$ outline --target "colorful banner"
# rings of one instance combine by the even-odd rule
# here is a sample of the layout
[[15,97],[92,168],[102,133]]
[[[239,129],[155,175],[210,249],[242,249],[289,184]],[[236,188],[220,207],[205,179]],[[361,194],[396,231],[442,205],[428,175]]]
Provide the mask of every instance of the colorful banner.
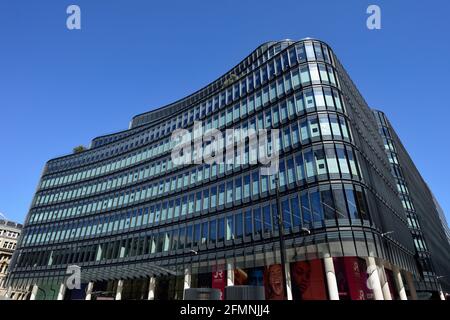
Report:
[[265,296],[266,300],[285,300],[286,296],[284,286],[282,272],[282,264],[274,264],[265,268],[264,273],[264,278]]
[[367,287],[367,281],[368,277],[367,272],[367,267],[364,259],[357,257],[341,257],[337,258],[333,258],[336,277],[337,281],[340,300],[373,300],[373,291]]
[[326,300],[327,296],[323,263],[321,259],[314,259],[314,260],[294,262],[290,264],[293,299],[296,300]]

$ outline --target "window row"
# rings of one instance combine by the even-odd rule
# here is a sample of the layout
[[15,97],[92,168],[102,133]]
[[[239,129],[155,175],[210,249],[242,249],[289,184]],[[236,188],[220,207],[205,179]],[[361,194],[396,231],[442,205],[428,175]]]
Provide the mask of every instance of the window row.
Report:
[[[159,160],[145,167],[138,168],[131,172],[127,172],[120,175],[74,188],[69,188],[55,192],[46,192],[39,194],[36,198],[35,205],[47,205],[64,201],[73,200],[116,189],[160,176],[164,176],[180,168],[173,164],[171,158]],[[288,126],[281,128],[279,144],[280,150],[287,151],[292,148],[307,144],[313,141],[326,140],[338,140],[351,141],[350,131],[346,119],[342,116],[334,114],[320,114],[317,116],[309,116]],[[274,121],[278,121],[278,106],[276,106],[263,113],[247,122],[243,123],[238,129],[246,130],[251,129],[256,130],[260,128],[271,127]],[[258,159],[257,149],[246,150],[244,155],[245,159],[239,163],[249,163],[250,159]],[[198,180],[196,183],[203,182]]]
[[[327,84],[338,85],[333,68],[324,64],[310,63],[288,73],[284,76],[266,86],[251,96],[246,96],[239,100],[232,103],[237,103],[241,118],[258,110],[263,106],[280,98],[294,90],[298,90],[301,86],[305,86],[322,83]],[[316,106],[319,110],[328,107],[331,109],[343,110],[342,102],[337,92],[327,88],[323,94],[320,89],[315,89],[315,92],[307,94],[302,102],[303,106],[298,107],[304,109],[310,109]],[[171,126],[167,126],[162,134],[149,134],[147,142],[157,140],[179,128],[185,128],[197,120],[211,121],[210,114],[217,110],[210,110],[206,113],[202,113],[199,106],[185,113],[184,116],[178,116],[170,121]],[[115,169],[101,169],[107,165],[105,165],[85,171],[84,176],[75,175],[69,175],[56,178],[50,178],[42,181],[40,188],[46,188],[81,180],[92,176],[96,176]],[[237,119],[235,110],[236,106],[231,105],[222,113],[224,117],[227,113],[227,125],[231,123],[233,117]],[[125,156],[126,165],[122,163],[120,167],[128,166],[132,164],[131,159],[135,156],[131,155]],[[208,116],[210,119],[202,119]],[[141,153],[146,152],[146,150],[138,152]],[[164,142],[168,145],[168,140]],[[313,100],[314,95],[315,103]]]
[[[28,233],[33,229],[36,236],[46,234],[41,240],[48,241],[69,240],[80,236],[81,228],[75,225],[100,223],[100,219],[117,219],[123,221],[119,226],[118,231],[122,232],[131,228],[157,224],[188,215],[199,213],[205,214],[211,212],[267,196],[269,192],[275,192],[275,176],[260,175],[259,168],[249,173],[217,183],[208,188],[151,204],[147,207],[128,211],[118,214],[92,218],[91,220],[76,221],[69,225],[62,223],[56,224],[50,228],[59,229],[63,226],[74,230],[74,232],[66,234],[66,238],[60,239],[56,231],[50,232],[47,225],[28,229]],[[333,179],[358,179],[361,174],[352,149],[341,145],[330,144],[307,149],[280,161],[279,185],[283,189],[295,189],[308,183]],[[126,200],[131,202],[135,195],[128,192],[121,195],[118,201],[116,198],[101,209],[108,211],[117,203]],[[50,218],[64,217],[72,213],[74,208],[70,210],[65,209],[50,212],[57,215]],[[35,220],[49,218],[49,212],[44,211],[36,214]],[[90,235],[95,236],[112,231],[100,228]],[[138,219],[132,219],[133,213],[137,216],[139,210],[142,217]],[[28,235],[27,239],[34,243],[35,238]],[[151,189],[142,188],[139,192],[151,191]],[[90,203],[86,208],[96,210]],[[189,175],[182,177],[189,180]],[[75,231],[77,227],[80,232]]]
[[[201,219],[188,224],[184,223],[171,227],[157,229],[135,238],[130,237],[97,245],[95,250],[86,250],[91,252],[91,258],[75,262],[99,261],[106,259],[113,259],[127,258],[136,255],[148,255],[171,251],[173,255],[177,250],[200,248],[205,245],[210,246],[224,241],[249,239],[258,240],[265,236],[272,237],[272,233],[278,230],[278,214],[276,202],[272,201],[251,206],[228,213]],[[364,191],[360,186],[348,184],[334,184],[308,190],[281,198],[282,220],[285,233],[297,232],[302,228],[322,228],[327,220],[327,226],[336,225],[343,220],[347,226],[351,221],[361,225],[362,220],[368,220],[369,216]],[[112,231],[119,228],[121,221],[117,220],[106,221],[103,227]],[[116,246],[122,242],[121,250],[117,250],[116,255],[108,255],[108,246]],[[48,261],[42,262],[46,265],[58,264],[55,254],[51,254]],[[135,245],[145,239],[144,247],[134,252]],[[80,233],[88,233],[93,226],[83,226]],[[64,230],[63,234],[69,232],[71,230]],[[21,264],[19,260],[19,266],[26,266]]]
[[[308,42],[299,42],[293,46],[286,42],[275,45],[267,51],[268,55],[264,54],[250,66],[246,72],[249,74],[232,87],[232,98],[236,99],[257,88],[276,75],[299,63],[304,63],[308,61],[322,61],[333,65],[332,55],[327,46],[317,42],[306,41]],[[169,121],[136,136],[126,142],[116,146],[115,149],[105,148],[105,150],[95,151],[86,155],[81,155],[75,158],[56,161],[49,164],[49,170],[55,170],[67,168],[69,166],[80,165],[92,162],[111,155],[119,153],[157,138],[173,130],[173,123]],[[196,107],[196,111],[202,118],[205,114],[213,112],[213,108],[221,108],[227,103],[233,103],[228,90],[224,101],[223,94],[220,98],[213,98]],[[96,139],[94,143],[94,147],[115,141],[128,135],[127,133],[123,133],[108,137]],[[266,61],[272,58],[271,52],[277,54],[281,52],[279,50],[271,51],[275,48],[279,48],[286,49],[287,44],[290,48],[265,65]],[[182,124],[187,126],[187,120]]]

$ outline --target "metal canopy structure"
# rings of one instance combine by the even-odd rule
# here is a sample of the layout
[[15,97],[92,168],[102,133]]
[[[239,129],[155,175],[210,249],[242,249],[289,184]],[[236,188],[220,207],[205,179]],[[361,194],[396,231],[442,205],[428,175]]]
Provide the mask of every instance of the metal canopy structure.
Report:
[[[83,283],[99,281],[120,280],[125,280],[150,277],[165,276],[171,275],[174,276],[178,276],[183,274],[182,272],[160,266],[147,262],[140,262],[140,263],[108,265],[92,267],[80,267],[81,282]],[[56,270],[58,271],[43,272],[32,277],[21,277],[19,274],[9,279],[12,285],[26,286],[35,284],[39,285],[46,284],[50,284],[53,282],[61,282],[68,278],[71,274],[67,274],[62,270]]]
[[98,267],[87,269],[81,269],[81,281],[84,282],[98,281],[117,280],[124,280],[142,278],[156,276],[175,275],[182,275],[174,270],[159,266],[149,263],[134,263],[136,264],[119,265],[102,267]]

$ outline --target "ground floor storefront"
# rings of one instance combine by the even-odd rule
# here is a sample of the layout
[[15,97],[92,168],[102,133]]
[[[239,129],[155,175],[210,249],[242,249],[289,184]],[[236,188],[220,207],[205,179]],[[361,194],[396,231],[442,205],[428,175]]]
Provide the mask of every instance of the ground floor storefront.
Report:
[[[45,300],[183,300],[186,288],[212,288],[220,291],[220,299],[226,299],[225,288],[229,286],[257,286],[263,289],[265,300],[397,300],[418,299],[412,279],[412,274],[380,259],[372,257],[327,257],[291,262],[284,265],[278,263],[246,267],[237,267],[230,264],[217,265],[213,269],[206,272],[200,268],[194,270],[187,266],[182,274],[154,276],[141,276],[137,275],[131,279],[113,279],[81,283],[79,289],[68,290],[65,284],[57,281],[33,286],[31,291],[30,299]],[[283,266],[286,276],[286,284],[283,279]]]

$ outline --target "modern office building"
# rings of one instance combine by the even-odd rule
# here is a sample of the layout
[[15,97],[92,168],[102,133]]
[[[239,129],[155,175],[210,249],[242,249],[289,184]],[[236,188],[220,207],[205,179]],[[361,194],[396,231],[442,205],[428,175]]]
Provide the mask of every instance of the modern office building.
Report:
[[446,218],[443,209],[433,194],[433,200],[436,206],[437,211],[439,215],[439,217],[444,228],[447,239],[450,245],[450,229]]
[[5,297],[10,299],[21,300],[27,297],[27,290],[26,286],[18,287],[13,289],[6,286],[6,277],[9,270],[11,260],[13,253],[16,248],[18,239],[22,229],[22,225],[11,221],[3,220],[3,218],[0,222],[0,298]]
[[408,224],[413,238],[419,270],[419,274],[415,276],[416,290],[425,295],[436,295],[442,291],[450,292],[450,247],[446,232],[448,228],[446,221],[442,220],[443,212],[437,201],[418,171],[388,119],[383,112],[374,110],[374,114],[377,121],[391,167],[392,174],[396,180],[400,198],[407,215]]
[[[185,288],[215,288],[223,292],[227,285],[264,285],[266,299],[417,299],[413,278],[423,275],[416,262],[416,249],[407,214],[402,204],[375,117],[330,47],[326,43],[308,38],[300,41],[288,40],[264,43],[223,76],[196,92],[174,103],[134,117],[127,130],[94,139],[87,150],[51,160],[46,164],[30,209],[8,281],[11,286],[29,286],[32,299],[182,299]],[[243,162],[176,164],[171,153],[177,143],[170,135],[177,129],[188,129],[198,143],[194,121],[202,122],[204,131],[237,128],[248,130],[268,129],[279,134],[279,149],[275,139],[268,139],[268,144],[256,148],[244,139],[232,149],[233,158],[251,159],[267,152],[279,151],[279,170],[273,175],[263,174],[262,163],[251,164]],[[80,266],[81,289],[66,289],[68,266]],[[199,144],[209,146],[209,140]]]

